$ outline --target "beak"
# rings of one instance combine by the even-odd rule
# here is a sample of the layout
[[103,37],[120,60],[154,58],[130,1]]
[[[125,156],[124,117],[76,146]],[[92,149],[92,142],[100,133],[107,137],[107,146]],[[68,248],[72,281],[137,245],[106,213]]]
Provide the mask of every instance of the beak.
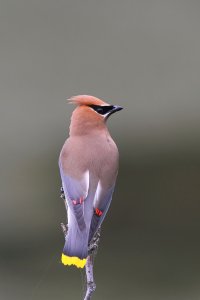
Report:
[[109,115],[108,113],[107,118],[114,113],[123,109],[123,107],[114,105],[112,109],[111,111],[110,109]]
[[112,113],[119,111],[123,109],[123,107],[119,106],[114,106],[113,110],[112,108]]

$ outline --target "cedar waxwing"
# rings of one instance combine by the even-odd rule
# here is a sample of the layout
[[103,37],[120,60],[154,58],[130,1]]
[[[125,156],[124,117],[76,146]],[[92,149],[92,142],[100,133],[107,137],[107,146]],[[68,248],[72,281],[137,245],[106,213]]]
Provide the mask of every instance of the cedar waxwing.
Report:
[[84,95],[79,95],[69,99],[70,103],[78,105],[72,114],[69,135],[60,153],[59,162],[60,171],[65,199],[67,205],[68,225],[68,230],[62,256],[62,263],[65,265],[74,265],[80,268],[85,266],[88,255],[88,247],[92,239],[102,223],[105,217],[111,202],[118,170],[118,149],[110,134],[106,125],[106,121],[111,114],[122,109],[122,107],[108,104],[101,100],[92,96]]

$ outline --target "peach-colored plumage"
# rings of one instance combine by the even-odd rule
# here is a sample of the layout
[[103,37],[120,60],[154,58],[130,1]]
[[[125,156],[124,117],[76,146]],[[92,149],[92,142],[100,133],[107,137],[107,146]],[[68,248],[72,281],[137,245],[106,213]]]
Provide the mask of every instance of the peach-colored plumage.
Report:
[[72,103],[80,105],[89,105],[93,104],[98,105],[108,105],[107,103],[100,99],[90,95],[79,95],[77,96],[72,96],[71,98],[67,99],[69,102],[70,103]]
[[102,100],[92,96],[86,95],[79,95],[68,99],[69,102],[78,105],[72,113],[69,136],[62,148],[60,155],[59,163],[63,187],[68,207],[68,233],[63,252],[63,263],[68,265],[72,263],[80,265],[80,260],[86,260],[88,253],[88,246],[99,227],[103,221],[109,207],[112,197],[118,170],[118,149],[107,128],[106,123],[108,116],[117,111],[122,109],[121,107],[108,104]]

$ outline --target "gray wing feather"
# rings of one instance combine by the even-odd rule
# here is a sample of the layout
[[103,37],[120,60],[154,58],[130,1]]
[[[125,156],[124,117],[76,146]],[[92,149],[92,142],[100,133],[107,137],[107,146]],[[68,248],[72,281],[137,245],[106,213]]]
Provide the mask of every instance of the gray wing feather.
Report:
[[83,210],[83,205],[81,204],[74,205],[73,203],[74,199],[75,201],[79,201],[80,198],[86,199],[87,195],[88,195],[89,183],[89,176],[86,172],[80,180],[77,180],[63,173],[62,168],[63,167],[60,167],[60,171],[62,180],[62,184],[65,195],[66,201],[71,213],[74,214],[74,215],[79,226],[79,229],[82,230],[85,228],[85,224]]
[[105,192],[101,193],[98,195],[96,196],[98,197],[96,203],[95,202],[95,207],[96,207],[102,211],[104,213],[100,216],[99,216],[95,214],[95,210],[94,212],[91,223],[90,228],[89,238],[89,242],[90,242],[96,232],[101,225],[106,215],[109,208],[111,202],[115,184],[110,188],[110,189]]

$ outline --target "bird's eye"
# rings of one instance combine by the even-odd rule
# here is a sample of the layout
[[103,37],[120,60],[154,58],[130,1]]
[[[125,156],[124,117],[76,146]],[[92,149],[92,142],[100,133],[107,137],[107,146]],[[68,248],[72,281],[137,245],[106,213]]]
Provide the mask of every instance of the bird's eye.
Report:
[[111,106],[104,106],[94,105],[90,105],[90,107],[98,113],[102,115],[105,115],[110,112],[113,108],[112,104]]
[[102,107],[97,107],[96,110],[98,113],[103,114],[104,114],[104,111]]

